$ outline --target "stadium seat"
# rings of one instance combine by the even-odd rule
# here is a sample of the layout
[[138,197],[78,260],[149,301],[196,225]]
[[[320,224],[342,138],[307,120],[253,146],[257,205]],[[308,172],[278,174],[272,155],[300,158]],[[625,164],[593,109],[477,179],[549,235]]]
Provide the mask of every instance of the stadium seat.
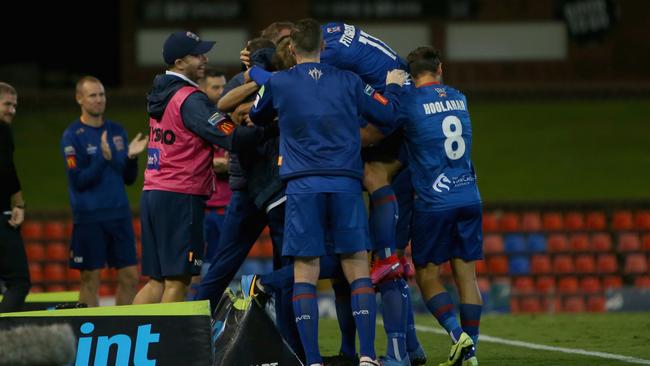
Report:
[[41,261],[45,260],[46,256],[45,249],[41,243],[37,242],[29,242],[25,244],[25,248],[27,257],[30,262]]
[[506,256],[501,255],[497,255],[488,258],[486,262],[487,262],[487,266],[489,274],[496,275],[504,275],[508,273],[508,260]]
[[546,294],[549,293],[553,293],[555,290],[555,281],[554,277],[550,276],[542,276],[537,278],[536,285],[536,290],[540,293]]
[[573,273],[574,271],[574,265],[572,257],[569,255],[557,255],[553,260],[553,272],[558,274]]
[[32,283],[39,283],[43,281],[43,273],[42,266],[38,263],[31,262],[28,266],[29,266],[29,271],[30,279]]
[[69,253],[67,245],[62,242],[51,242],[47,244],[45,249],[47,258],[48,260],[57,261],[67,262],[69,258]]
[[514,256],[510,258],[509,265],[509,271],[510,275],[518,276],[519,275],[526,275],[530,274],[530,265],[529,260],[527,256]]
[[141,222],[139,218],[138,217],[134,217],[132,220],[132,224],[134,232],[136,238],[141,238]]
[[70,239],[72,237],[72,233],[74,224],[73,224],[72,220],[67,220],[65,223],[65,237],[66,239]]
[[595,294],[600,293],[602,292],[602,288],[600,280],[596,277],[592,276],[587,276],[589,277],[585,277],[580,280],[580,288],[582,292],[590,294]]
[[262,256],[262,248],[261,241],[258,239],[253,245],[250,250],[247,256],[247,258],[261,258]]
[[43,224],[39,221],[25,221],[21,226],[21,232],[23,240],[39,240],[43,239]]
[[635,225],[637,229],[642,230],[650,230],[650,211],[640,211],[636,213],[635,221]]
[[606,252],[610,251],[612,247],[611,238],[610,234],[599,232],[601,233],[596,233],[592,235],[591,242],[590,247],[591,245],[592,250],[600,252]]
[[527,252],[527,248],[526,241],[523,235],[513,234],[504,235],[504,245],[505,253],[509,255],[523,253]]
[[138,259],[140,259],[142,256],[142,244],[141,239],[136,239],[136,254]]
[[634,283],[635,287],[643,289],[650,289],[650,276],[645,275],[647,276],[640,276],[636,278],[635,277]]
[[499,230],[506,232],[514,232],[520,230],[520,225],[519,218],[518,214],[514,213],[504,213],[499,220]]
[[488,273],[487,272],[487,266],[485,262],[485,260],[478,260],[475,262],[476,268],[476,273],[480,275]]
[[531,274],[546,274],[551,272],[551,260],[549,256],[544,254],[538,254],[532,256],[531,261]]
[[542,300],[542,308],[543,308],[545,312],[554,313],[560,312],[562,310],[562,306],[561,297],[549,296],[548,297],[544,297]]
[[273,245],[271,239],[267,236],[266,240],[262,240],[260,244],[261,246],[261,253],[262,257],[267,258],[272,258],[273,256]]
[[514,288],[517,294],[528,294],[533,293],[535,288],[533,279],[530,277],[519,277],[514,280]]
[[564,302],[563,311],[566,312],[575,313],[580,312],[584,312],[586,307],[584,298],[581,296],[571,296],[567,298],[566,298]]
[[603,287],[605,290],[610,289],[617,289],[622,287],[622,278],[619,276],[605,276],[603,279]]
[[486,232],[493,232],[497,231],[498,227],[498,224],[496,216],[493,212],[485,212],[484,211],[482,220],[483,230]]
[[628,230],[633,229],[634,225],[633,216],[631,211],[625,210],[621,210],[614,212],[613,216],[612,225],[613,229],[618,230]]
[[64,264],[54,263],[49,263],[44,266],[44,272],[43,270],[44,278],[45,282],[61,282],[65,281],[66,277],[66,272]]
[[107,281],[114,280],[117,278],[115,269],[106,267],[105,267],[101,270],[100,275],[100,277],[103,281]]
[[447,276],[452,275],[452,271],[450,262],[448,261],[447,261],[440,266],[440,273],[441,275],[445,275]]
[[70,282],[79,282],[80,280],[80,271],[75,269],[67,268],[66,273],[66,277],[69,283]]
[[563,294],[570,294],[575,293],[578,291],[579,287],[578,279],[576,277],[572,276],[567,276],[559,279],[558,284],[558,291]]
[[605,230],[607,227],[607,223],[606,216],[603,212],[595,211],[596,212],[591,212],[587,214],[586,219],[586,225],[587,229],[592,230]]
[[500,254],[504,252],[504,245],[503,240],[501,235],[495,234],[489,234],[485,236],[483,244],[484,248],[484,252],[487,254]]
[[618,240],[618,244],[617,249],[621,252],[633,252],[641,250],[641,243],[639,237],[636,233],[632,233],[628,232],[629,233],[623,233],[619,234]]
[[600,254],[597,258],[597,267],[599,272],[609,274],[618,272],[618,263],[615,255],[611,254]]
[[570,238],[570,245],[572,250],[580,252],[581,251],[586,251],[590,250],[590,242],[589,238],[587,234],[573,234]]
[[628,254],[625,260],[624,272],[627,274],[643,274],[647,273],[648,269],[646,258],[645,254]]
[[478,277],[477,282],[479,289],[480,292],[483,293],[488,293],[490,290],[490,282],[488,278],[484,277]]
[[538,232],[542,230],[542,221],[539,212],[527,212],[522,215],[522,219],[521,226],[522,230],[528,232]]
[[642,249],[645,251],[650,251],[650,233],[647,233],[642,236]]
[[569,242],[565,234],[556,233],[558,234],[551,234],[548,238],[547,243],[549,252],[563,252],[568,251],[570,247]]
[[510,300],[510,312],[513,313],[517,313],[521,312],[520,309],[519,303],[519,299],[515,298],[516,297],[511,297]]
[[582,230],[585,228],[585,222],[583,214],[579,212],[570,212],[565,215],[564,220],[564,225],[565,229],[573,231]]
[[101,284],[99,288],[99,296],[102,297],[107,297],[114,296],[115,294],[115,287],[111,285],[107,284]]
[[65,227],[64,222],[52,220],[53,221],[46,221],[43,226],[44,239],[49,240],[61,240],[65,239]]
[[542,307],[539,299],[535,296],[526,296],[520,300],[519,311],[525,313],[538,313],[542,311]]
[[587,305],[587,311],[592,312],[604,312],[606,309],[606,301],[604,297],[602,296],[591,296],[588,298]]
[[575,263],[576,272],[581,273],[592,273],[596,272],[596,265],[594,256],[589,254],[584,254],[576,256]]
[[543,226],[544,230],[549,231],[557,231],[563,229],[563,219],[561,214],[556,212],[550,212],[543,215]]
[[545,236],[541,234],[532,234],[528,236],[527,242],[528,250],[534,253],[543,253],[547,251],[547,247],[546,240]]
[[51,284],[46,286],[46,291],[49,292],[60,292],[67,291],[67,287],[65,285],[61,284]]
[[44,287],[40,285],[32,285],[29,291],[31,293],[40,293],[44,292]]

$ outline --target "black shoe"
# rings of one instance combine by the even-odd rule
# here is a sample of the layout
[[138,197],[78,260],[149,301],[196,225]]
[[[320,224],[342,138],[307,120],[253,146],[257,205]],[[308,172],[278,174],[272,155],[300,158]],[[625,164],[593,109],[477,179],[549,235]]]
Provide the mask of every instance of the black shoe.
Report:
[[352,357],[341,354],[337,355],[331,356],[326,356],[322,357],[323,362],[325,366],[357,366],[359,363],[359,358],[356,356]]

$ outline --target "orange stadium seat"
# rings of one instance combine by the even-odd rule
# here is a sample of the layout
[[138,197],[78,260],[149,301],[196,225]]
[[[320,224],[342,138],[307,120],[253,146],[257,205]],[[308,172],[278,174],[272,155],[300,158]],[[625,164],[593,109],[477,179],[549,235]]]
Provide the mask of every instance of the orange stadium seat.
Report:
[[565,215],[564,220],[564,226],[566,230],[570,230],[574,231],[579,230],[583,230],[585,227],[585,222],[583,214],[578,212],[570,212]]
[[618,272],[618,263],[615,255],[611,254],[600,254],[597,258],[597,268],[599,272],[609,274]]
[[602,296],[591,296],[588,298],[587,305],[587,311],[592,312],[604,312],[606,309],[606,301],[604,297]]
[[570,238],[570,245],[572,250],[575,251],[586,251],[590,250],[590,242],[589,238],[587,234],[573,234]]
[[484,212],[483,215],[482,222],[483,230],[486,232],[492,232],[497,231],[498,227],[498,224],[496,216],[493,212]]
[[564,302],[563,311],[568,312],[574,313],[577,312],[584,312],[586,307],[585,301],[583,297],[581,296],[571,296],[567,298],[566,298]]
[[62,292],[67,290],[67,288],[65,285],[59,284],[49,284],[51,285],[47,285],[46,288],[47,292]]
[[31,292],[29,293],[40,293],[44,292],[44,290],[43,286],[39,285],[32,285],[29,291]]
[[621,252],[632,252],[641,250],[641,243],[639,237],[636,233],[621,233],[618,238],[618,244],[617,249]]
[[261,253],[262,257],[267,258],[272,258],[273,256],[273,246],[272,242],[270,238],[265,239],[267,240],[263,240],[259,243],[261,246]]
[[535,288],[533,279],[530,277],[519,277],[514,279],[514,288],[517,293],[522,294],[526,294],[533,293]]
[[596,212],[591,212],[587,214],[586,219],[586,227],[591,230],[605,230],[607,227],[607,223],[606,216],[603,212],[595,211]]
[[600,280],[596,277],[592,276],[587,276],[589,277],[585,277],[580,280],[580,288],[584,293],[593,294],[601,293],[602,292],[602,288]]
[[650,230],[650,211],[640,211],[636,213],[635,221],[635,225],[637,229],[644,230]]
[[628,274],[644,274],[648,272],[648,267],[645,254],[628,254],[625,260],[624,272]]
[[487,258],[487,264],[488,272],[493,275],[503,275],[508,273],[508,260],[506,256],[500,255],[495,256]]
[[44,239],[49,240],[61,240],[65,239],[65,225],[62,221],[52,220],[50,221],[46,221],[43,226]]
[[485,274],[486,274],[487,270],[487,266],[485,262],[485,260],[478,260],[474,263],[476,263],[476,273],[480,275]]
[[518,313],[520,312],[519,301],[517,298],[513,297],[511,297],[510,300],[510,309],[511,313]]
[[544,213],[542,223],[543,221],[543,226],[544,230],[551,231],[563,230],[563,223],[562,214],[555,212]]
[[30,262],[37,261],[42,261],[46,259],[45,249],[41,243],[37,242],[27,242],[25,245],[26,254],[28,259]]
[[23,240],[39,240],[43,239],[43,224],[39,221],[25,221],[21,226],[21,232]]
[[603,288],[607,290],[608,289],[617,289],[622,287],[623,282],[621,277],[619,276],[605,276],[603,279]]
[[616,230],[628,230],[633,229],[634,225],[633,216],[631,211],[625,210],[621,210],[614,212],[613,216],[612,227]]
[[553,271],[557,274],[571,273],[574,272],[574,265],[572,257],[569,255],[557,255],[553,260]]
[[544,311],[553,313],[558,312],[562,310],[562,303],[560,297],[550,296],[542,299],[542,307]]
[[650,251],[650,233],[647,233],[642,236],[642,249],[645,251]]
[[544,254],[540,254],[532,256],[531,261],[531,273],[536,274],[546,274],[551,272],[551,260],[549,256]]
[[523,214],[521,226],[523,231],[532,232],[536,232],[541,231],[542,227],[542,221],[539,212],[527,212]]
[[66,277],[66,273],[65,266],[61,264],[57,263],[49,263],[44,266],[44,280],[47,282],[61,282],[65,281]]
[[634,283],[635,287],[645,289],[650,289],[650,276],[649,276],[645,275],[647,276],[640,276],[636,278],[635,277]]
[[141,239],[136,239],[136,254],[138,259],[140,259],[142,256],[142,244]]
[[576,256],[575,263],[576,272],[581,273],[592,273],[596,272],[596,264],[595,259],[593,255],[585,254]]
[[101,284],[99,290],[99,296],[102,297],[114,296],[115,294],[115,287],[111,285],[107,284]]
[[72,237],[73,225],[73,224],[72,220],[67,220],[65,223],[65,238],[68,239]]
[[538,292],[546,294],[547,293],[551,293],[555,291],[555,281],[554,277],[550,276],[542,276],[537,278],[536,285],[536,289]]
[[499,230],[506,232],[514,232],[520,230],[520,225],[519,218],[518,214],[514,213],[506,213],[499,219]]
[[134,217],[132,220],[132,224],[135,236],[137,237],[135,238],[141,238],[141,222],[139,218],[138,217]]
[[576,277],[572,276],[567,276],[559,279],[558,284],[558,291],[561,293],[566,294],[570,294],[578,292],[579,286],[578,280]]
[[521,299],[519,307],[520,307],[520,311],[526,313],[538,313],[542,311],[542,307],[540,301],[537,297],[533,296],[528,296]]
[[485,293],[489,292],[490,288],[490,282],[488,278],[484,277],[478,277],[477,282],[479,289],[480,292]]
[[54,261],[67,261],[69,258],[69,252],[67,246],[62,242],[51,242],[46,245],[46,251],[47,259]]
[[547,244],[549,252],[561,252],[568,251],[570,247],[569,242],[565,234],[552,234],[548,237]]
[[504,245],[502,236],[497,234],[489,234],[484,237],[483,247],[485,254],[499,254],[504,252]]
[[75,269],[67,268],[66,275],[67,280],[70,282],[79,282],[80,280],[80,271]]
[[443,275],[451,275],[452,273],[451,265],[449,261],[448,261],[440,265],[440,274]]
[[611,237],[608,233],[604,233],[596,233],[592,235],[590,247],[595,251],[604,252],[610,251],[612,247]]
[[29,262],[29,273],[31,282],[34,283],[42,282],[43,280],[43,273],[42,266],[38,263],[31,262],[30,264]]

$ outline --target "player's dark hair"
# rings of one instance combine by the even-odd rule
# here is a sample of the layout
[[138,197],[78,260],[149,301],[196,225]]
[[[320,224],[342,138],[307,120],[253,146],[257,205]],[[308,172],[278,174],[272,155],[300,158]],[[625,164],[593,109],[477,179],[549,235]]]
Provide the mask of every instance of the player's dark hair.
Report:
[[320,25],[316,20],[307,18],[300,20],[295,23],[290,36],[292,44],[296,53],[307,54],[312,54],[320,50],[323,39],[322,31]]
[[279,43],[280,35],[281,31],[285,29],[291,29],[294,23],[281,21],[282,22],[276,22],[272,23],[263,30],[261,32],[260,37],[270,40],[275,43]]
[[417,48],[408,54],[407,59],[410,75],[415,78],[426,72],[429,72],[435,75],[441,65],[440,54],[433,46],[423,46]]
[[224,71],[222,70],[209,67],[206,67],[204,75],[205,78],[210,77],[219,77],[223,76],[224,77],[226,76]]
[[271,41],[267,39],[259,37],[251,40],[249,42],[246,48],[250,53],[251,54],[256,51],[260,49],[267,48],[275,48],[275,44]]

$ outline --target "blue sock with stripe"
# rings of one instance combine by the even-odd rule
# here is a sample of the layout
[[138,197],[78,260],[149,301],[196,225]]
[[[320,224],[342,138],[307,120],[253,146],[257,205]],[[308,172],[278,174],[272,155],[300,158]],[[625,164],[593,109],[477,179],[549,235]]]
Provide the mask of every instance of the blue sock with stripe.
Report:
[[374,345],[375,337],[376,311],[376,304],[375,291],[369,276],[355,280],[350,284],[351,290],[351,296],[352,312],[357,330],[359,335],[360,345],[360,356],[367,356],[374,360],[376,357]]
[[400,361],[407,356],[406,343],[406,313],[403,309],[407,307],[407,299],[403,297],[401,289],[402,285],[398,280],[389,280],[383,282],[378,285],[378,289],[381,295],[382,303],[382,310],[384,326],[387,338],[387,355],[398,361]]
[[478,345],[479,335],[479,331],[480,321],[482,309],[482,305],[472,304],[460,304],[459,308],[461,323],[463,329],[472,339],[474,346],[471,351],[467,354],[466,358],[469,358],[475,355],[476,349]]
[[315,285],[308,283],[295,283],[292,300],[295,318],[301,341],[305,351],[306,363],[307,365],[323,363],[320,355],[318,341],[318,324],[319,316],[316,289]]
[[351,294],[350,284],[344,279],[339,279],[332,282],[332,286],[335,294],[335,303],[337,318],[341,334],[341,344],[340,353],[349,357],[354,357],[356,353],[356,328],[354,319],[352,315]]
[[403,309],[406,315],[406,347],[409,352],[413,352],[417,350],[420,345],[417,336],[415,327],[414,316],[411,300],[410,288],[405,280],[401,279],[401,291],[402,295],[406,300],[406,307]]
[[459,324],[454,311],[454,306],[451,297],[447,291],[438,294],[429,299],[426,303],[427,308],[434,316],[442,327],[448,332],[451,337],[453,342],[456,343],[463,331]]
[[379,258],[384,259],[395,253],[396,247],[396,231],[398,208],[396,197],[391,185],[386,185],[373,192],[370,196],[371,203],[370,218],[370,226],[371,234],[375,251]]

